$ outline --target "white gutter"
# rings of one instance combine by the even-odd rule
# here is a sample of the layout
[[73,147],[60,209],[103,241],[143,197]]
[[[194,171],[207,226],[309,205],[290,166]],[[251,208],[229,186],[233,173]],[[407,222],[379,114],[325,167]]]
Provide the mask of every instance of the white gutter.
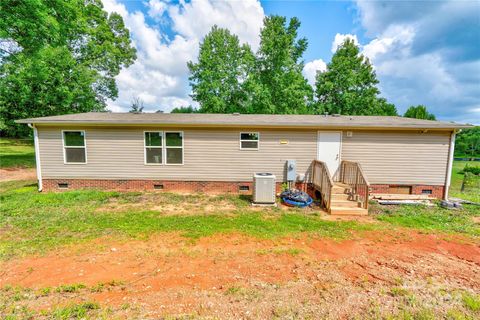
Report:
[[34,142],[35,152],[36,166],[36,170],[38,182],[38,191],[42,191],[43,187],[41,170],[40,155],[39,144],[38,133],[37,128],[34,126],[36,125],[28,124],[29,127],[33,128],[34,132]]
[[453,162],[455,143],[456,132],[454,129],[451,134],[450,141],[450,145],[448,158],[447,173],[445,188],[444,200],[448,200],[449,188],[451,183],[451,179]]

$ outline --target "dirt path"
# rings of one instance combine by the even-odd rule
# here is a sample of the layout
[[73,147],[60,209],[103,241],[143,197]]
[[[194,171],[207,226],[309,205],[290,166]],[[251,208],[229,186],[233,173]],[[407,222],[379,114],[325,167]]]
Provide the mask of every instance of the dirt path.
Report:
[[[100,292],[87,292],[61,299],[92,299],[122,311],[121,306],[133,305],[141,317],[155,317],[167,314],[223,315],[227,318],[264,318],[281,311],[288,314],[289,310],[301,310],[299,317],[322,314],[326,317],[349,317],[369,308],[372,299],[378,301],[393,297],[381,293],[390,287],[406,283],[412,285],[417,295],[436,287],[480,291],[480,248],[479,244],[447,241],[433,235],[425,235],[413,232],[388,234],[370,232],[357,239],[339,242],[330,240],[305,238],[287,238],[275,240],[260,240],[239,235],[217,236],[201,239],[193,243],[179,236],[163,235],[144,241],[133,241],[126,243],[115,243],[99,239],[85,251],[62,251],[46,256],[4,262],[0,264],[0,287],[9,284],[35,288],[65,284],[80,283],[90,286],[114,280],[122,282],[121,286]],[[42,308],[54,302],[38,300],[36,307]]]
[[36,175],[36,170],[33,168],[13,168],[9,169],[0,169],[0,182],[6,181],[19,180],[34,180],[37,178]]

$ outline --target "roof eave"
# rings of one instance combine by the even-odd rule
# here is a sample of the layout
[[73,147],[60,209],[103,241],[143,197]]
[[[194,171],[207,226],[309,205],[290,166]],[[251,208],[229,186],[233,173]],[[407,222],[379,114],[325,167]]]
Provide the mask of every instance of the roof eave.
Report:
[[247,127],[258,128],[293,128],[312,129],[331,128],[354,129],[375,129],[404,130],[447,130],[466,129],[474,127],[473,125],[453,124],[447,126],[411,125],[394,126],[390,125],[386,126],[379,125],[351,124],[323,124],[319,125],[309,124],[294,124],[290,125],[284,124],[262,124],[240,123],[185,123],[135,122],[123,122],[101,121],[49,121],[33,119],[24,119],[20,120],[16,120],[15,123],[24,124],[49,125],[58,126],[66,125],[71,126],[151,126],[188,127],[194,128],[203,127],[210,127],[215,128],[228,127],[243,128]]

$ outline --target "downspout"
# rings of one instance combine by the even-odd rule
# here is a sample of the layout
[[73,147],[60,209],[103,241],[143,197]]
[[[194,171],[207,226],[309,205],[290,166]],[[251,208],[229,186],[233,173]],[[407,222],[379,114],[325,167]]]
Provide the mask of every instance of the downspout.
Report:
[[450,141],[450,145],[448,158],[447,173],[445,188],[444,199],[448,201],[448,197],[449,189],[451,182],[451,178],[453,162],[455,143],[456,132],[454,129],[451,134]]
[[28,126],[34,130],[34,143],[35,153],[36,165],[36,169],[38,184],[38,191],[41,192],[43,188],[42,177],[41,171],[40,154],[39,145],[38,132],[37,128],[33,125],[32,124],[28,124]]

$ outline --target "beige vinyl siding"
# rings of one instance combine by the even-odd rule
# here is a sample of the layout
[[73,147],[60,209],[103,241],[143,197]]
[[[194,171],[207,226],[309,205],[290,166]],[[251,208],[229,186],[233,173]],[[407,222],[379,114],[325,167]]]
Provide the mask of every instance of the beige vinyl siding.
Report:
[[[289,159],[297,160],[297,173],[309,175],[312,161],[317,155],[317,130],[264,129],[256,131],[248,128],[236,129],[191,129],[152,127],[50,127],[38,126],[42,178],[129,179],[155,179],[197,181],[250,181],[254,172],[273,172],[277,177],[277,181],[283,181],[285,177],[285,161]],[[366,131],[356,130],[350,138],[343,131],[341,159],[360,162],[371,184],[421,184],[444,185],[446,177],[450,132],[431,132],[423,134],[418,131]],[[145,165],[143,131],[165,130],[170,131],[184,131],[184,165]],[[62,130],[86,130],[87,164],[63,164]],[[260,132],[259,150],[240,150],[240,132]],[[280,140],[288,140],[288,144],[281,144]]]
[[360,162],[368,179],[371,184],[412,184],[445,185],[450,137],[450,132],[432,132],[422,133],[418,131],[414,132],[362,131],[353,131],[353,137],[348,137],[344,131],[342,146],[342,159]]
[[[312,161],[316,156],[316,131],[267,130],[235,129],[190,129],[186,130],[170,128],[165,129],[169,131],[184,131],[184,165],[144,165],[144,131],[156,131],[164,129],[160,127],[137,128],[125,127],[121,128],[83,127],[48,127],[38,126],[42,172],[43,178],[127,179],[154,179],[200,181],[251,181],[254,172],[273,172],[277,177],[277,181],[283,181],[285,164],[286,159],[296,159],[298,173],[308,174]],[[62,130],[86,130],[87,164],[63,164]],[[260,132],[259,150],[240,150],[239,132]],[[280,140],[288,140],[289,144],[280,144]]]

